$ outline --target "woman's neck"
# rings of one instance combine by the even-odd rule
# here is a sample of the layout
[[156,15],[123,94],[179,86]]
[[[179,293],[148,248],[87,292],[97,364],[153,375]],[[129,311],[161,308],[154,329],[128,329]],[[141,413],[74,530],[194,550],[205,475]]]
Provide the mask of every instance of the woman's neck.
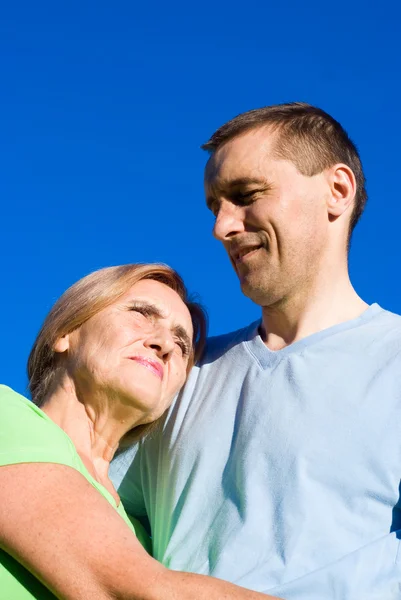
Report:
[[75,386],[69,380],[65,380],[55,387],[45,400],[42,409],[71,439],[79,455],[88,471],[96,480],[107,488],[111,488],[115,492],[108,476],[109,465],[117,449],[121,438],[136,424],[132,415],[124,414],[124,408],[119,407],[118,399],[110,402],[110,398],[100,398],[100,392],[97,398],[85,398],[85,402],[81,401],[75,391]]

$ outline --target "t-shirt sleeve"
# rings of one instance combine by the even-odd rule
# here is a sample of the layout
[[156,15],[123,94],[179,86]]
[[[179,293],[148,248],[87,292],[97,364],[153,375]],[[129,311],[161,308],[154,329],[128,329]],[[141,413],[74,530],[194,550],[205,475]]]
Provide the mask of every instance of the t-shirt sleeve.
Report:
[[141,455],[141,442],[139,444],[116,457],[112,462],[109,471],[111,480],[116,488],[128,514],[132,517],[138,518],[147,517],[147,512],[143,492],[142,482]]
[[47,415],[31,402],[8,387],[0,385],[0,466],[22,463],[45,462],[61,464],[77,468],[76,456],[71,441],[68,437]]

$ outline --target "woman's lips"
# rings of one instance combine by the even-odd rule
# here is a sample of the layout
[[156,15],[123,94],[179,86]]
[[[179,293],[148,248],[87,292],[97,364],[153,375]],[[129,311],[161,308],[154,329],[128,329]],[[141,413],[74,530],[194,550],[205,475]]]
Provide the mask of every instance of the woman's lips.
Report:
[[164,369],[160,363],[151,359],[146,358],[142,356],[132,356],[134,357],[129,357],[129,359],[137,362],[151,371],[158,377],[163,380]]

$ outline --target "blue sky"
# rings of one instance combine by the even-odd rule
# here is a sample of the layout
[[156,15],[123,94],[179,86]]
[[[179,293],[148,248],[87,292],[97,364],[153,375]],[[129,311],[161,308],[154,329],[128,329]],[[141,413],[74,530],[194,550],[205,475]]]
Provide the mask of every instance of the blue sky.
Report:
[[358,292],[367,301],[401,313],[400,257],[399,140],[401,136],[399,43],[400,11],[396,1],[370,4],[363,2],[335,3],[287,1],[284,5],[267,2],[133,2],[39,2],[4,3],[0,23],[1,221],[0,253],[2,266],[0,380],[23,393],[26,387],[25,364],[29,349],[47,311],[66,287],[95,268],[136,261],[164,261],[179,270],[191,291],[197,291],[209,312],[212,335],[242,326],[259,316],[259,309],[242,295],[223,249],[211,236],[213,221],[204,204],[202,180],[206,156],[199,147],[220,124],[244,110],[281,102],[303,100],[324,108],[343,124],[360,150],[368,181],[369,204],[355,233],[351,254],[351,277]]

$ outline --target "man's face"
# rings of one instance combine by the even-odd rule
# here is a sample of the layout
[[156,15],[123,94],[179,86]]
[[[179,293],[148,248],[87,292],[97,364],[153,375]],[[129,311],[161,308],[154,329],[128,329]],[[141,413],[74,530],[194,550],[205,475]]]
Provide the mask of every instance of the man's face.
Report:
[[268,306],[284,301],[292,295],[308,288],[318,270],[327,241],[329,223],[327,201],[330,189],[325,173],[310,177],[300,174],[292,162],[274,158],[274,143],[276,134],[265,127],[250,131],[228,142],[214,153],[207,164],[205,175],[205,186],[207,205],[216,217],[213,233],[216,238],[222,242],[238,275],[243,293],[259,305]]

